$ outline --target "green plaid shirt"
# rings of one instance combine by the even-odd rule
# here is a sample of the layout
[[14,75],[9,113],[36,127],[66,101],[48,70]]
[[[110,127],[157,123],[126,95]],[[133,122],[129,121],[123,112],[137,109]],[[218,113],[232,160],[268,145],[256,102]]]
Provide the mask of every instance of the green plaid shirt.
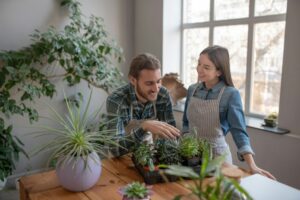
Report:
[[[124,151],[121,147],[115,152],[112,153],[116,156],[120,156],[128,152],[134,143],[140,143],[145,137],[146,133],[138,124],[144,120],[156,118],[157,120],[166,122],[171,125],[176,126],[175,121],[173,114],[171,100],[168,92],[166,88],[162,87],[160,88],[156,102],[149,102],[145,104],[139,103],[136,97],[135,88],[130,84],[128,84],[118,89],[109,96],[108,97],[106,103],[106,107],[108,115],[112,118],[112,116],[117,116],[117,120],[112,120],[108,125],[109,128],[117,129],[117,135],[122,137],[118,137],[123,139],[125,135],[129,136],[129,140],[124,140],[120,139],[119,143],[128,150]],[[134,120],[136,122],[136,126],[130,127],[126,126],[129,124],[130,120]],[[156,108],[156,117],[155,115],[155,111],[154,104]]]

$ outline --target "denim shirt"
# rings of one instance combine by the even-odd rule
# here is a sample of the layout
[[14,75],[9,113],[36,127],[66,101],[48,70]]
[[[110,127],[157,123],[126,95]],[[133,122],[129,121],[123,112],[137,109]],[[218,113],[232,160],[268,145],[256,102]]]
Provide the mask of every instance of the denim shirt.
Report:
[[183,120],[183,132],[189,132],[189,122],[187,118],[187,109],[190,99],[194,91],[194,97],[202,99],[217,99],[219,93],[224,85],[226,87],[220,101],[219,109],[220,111],[220,121],[222,130],[224,135],[226,136],[228,132],[231,132],[234,141],[238,149],[237,155],[240,160],[244,160],[243,159],[242,155],[246,153],[254,154],[250,144],[250,140],[246,131],[246,125],[245,120],[241,98],[239,91],[235,88],[230,86],[226,86],[222,80],[211,89],[207,90],[203,83],[198,83],[194,84],[189,87],[184,109]]

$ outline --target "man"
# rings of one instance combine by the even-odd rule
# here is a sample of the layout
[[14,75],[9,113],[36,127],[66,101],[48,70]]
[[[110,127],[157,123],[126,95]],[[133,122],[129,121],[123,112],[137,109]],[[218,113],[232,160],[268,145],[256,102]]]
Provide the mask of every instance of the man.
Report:
[[130,83],[118,89],[107,98],[107,113],[111,116],[115,116],[118,118],[108,126],[112,128],[117,128],[119,136],[129,136],[129,140],[120,140],[120,145],[128,149],[119,148],[117,152],[112,152],[116,157],[126,153],[129,148],[135,143],[139,143],[146,140],[151,140],[158,137],[163,138],[174,139],[180,136],[180,131],[175,126],[175,121],[172,110],[172,105],[168,91],[163,87],[161,87],[161,65],[158,59],[153,56],[153,55],[145,53],[139,55],[132,60],[128,77],[130,82]]

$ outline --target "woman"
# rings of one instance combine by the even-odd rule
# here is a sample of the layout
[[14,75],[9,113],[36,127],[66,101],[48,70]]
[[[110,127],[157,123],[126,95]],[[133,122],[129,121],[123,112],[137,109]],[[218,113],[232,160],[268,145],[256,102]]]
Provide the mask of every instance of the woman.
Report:
[[226,162],[230,164],[232,163],[231,153],[228,145],[225,140],[225,137],[228,132],[231,132],[235,143],[238,149],[238,157],[241,161],[245,160],[249,167],[251,173],[258,173],[266,176],[270,178],[275,179],[273,175],[266,171],[256,166],[253,156],[254,155],[247,132],[241,99],[239,92],[234,86],[231,78],[230,67],[229,54],[226,48],[219,46],[211,46],[203,50],[200,54],[197,67],[198,77],[199,83],[194,84],[189,87],[183,118],[183,132],[189,132],[196,128],[199,137],[207,139],[212,145],[214,157],[219,155],[226,154]]

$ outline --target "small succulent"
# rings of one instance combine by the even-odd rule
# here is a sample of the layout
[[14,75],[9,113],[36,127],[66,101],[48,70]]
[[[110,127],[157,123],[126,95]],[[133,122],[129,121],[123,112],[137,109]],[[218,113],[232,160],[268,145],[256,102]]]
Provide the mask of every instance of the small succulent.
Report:
[[275,127],[277,123],[278,114],[276,112],[272,112],[274,113],[271,113],[267,116],[264,118],[265,125],[271,127]]
[[152,192],[150,186],[146,186],[144,183],[136,182],[131,182],[133,183],[128,184],[124,187],[119,190],[119,191],[123,196],[123,200],[137,200],[146,199],[150,199],[150,196]]

